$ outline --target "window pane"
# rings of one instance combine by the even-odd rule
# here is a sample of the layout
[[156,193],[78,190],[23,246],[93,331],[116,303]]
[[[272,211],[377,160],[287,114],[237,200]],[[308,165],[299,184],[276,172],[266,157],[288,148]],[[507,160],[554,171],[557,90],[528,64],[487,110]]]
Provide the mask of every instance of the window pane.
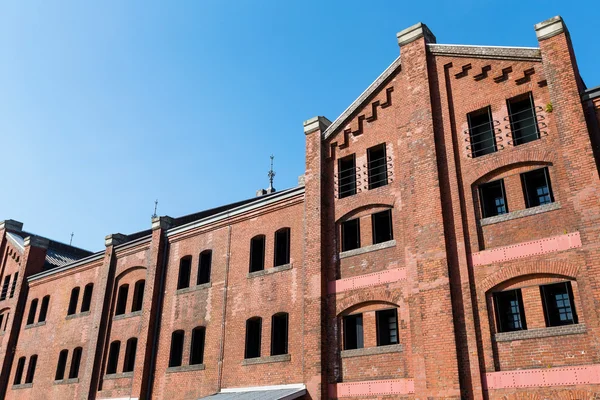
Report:
[[345,316],[343,320],[344,326],[344,350],[363,348],[364,345],[363,340],[363,325],[362,314],[355,314],[353,315]]
[[398,344],[398,336],[397,313],[397,309],[392,309],[389,310],[376,311],[377,338],[377,345],[380,346],[395,344]]
[[356,194],[356,175],[355,156],[354,154],[343,158],[338,161],[338,190],[339,198],[344,198]]
[[9,275],[5,277],[4,280],[1,293],[0,294],[0,300],[5,300],[7,296],[8,290],[9,288],[11,275]]
[[495,304],[498,327],[499,332],[507,332],[527,329],[525,319],[522,302],[521,289],[516,289],[502,292],[494,293]]
[[512,134],[513,142],[515,146],[536,140],[540,137],[538,127],[533,100],[531,93],[529,93],[524,96],[521,96],[508,100],[509,116]]
[[479,188],[480,198],[483,218],[490,217],[507,213],[508,211],[505,194],[503,180],[496,181],[480,185]]
[[13,275],[12,283],[10,291],[10,295],[9,298],[13,298],[15,291],[18,278],[18,272],[15,272],[14,277]]
[[485,108],[468,114],[469,131],[472,156],[473,158],[492,153],[497,151],[495,134],[489,106]]
[[571,282],[564,282],[555,284],[541,286],[540,289],[542,296],[546,322],[547,327],[558,326],[573,324],[577,324],[578,321],[573,298]]
[[342,251],[346,251],[358,248],[360,247],[360,227],[359,218],[343,222],[341,226],[342,234]]
[[547,168],[542,168],[536,170],[521,174],[523,190],[524,192],[527,208],[533,207],[554,202],[552,191]]
[[382,212],[376,213],[372,215],[373,235],[373,244],[376,244],[392,240],[393,239],[392,228],[391,214],[391,210],[387,210]]
[[384,186],[388,184],[388,178],[387,163],[386,148],[385,143],[377,146],[367,149],[368,167],[368,174],[369,190],[379,187]]

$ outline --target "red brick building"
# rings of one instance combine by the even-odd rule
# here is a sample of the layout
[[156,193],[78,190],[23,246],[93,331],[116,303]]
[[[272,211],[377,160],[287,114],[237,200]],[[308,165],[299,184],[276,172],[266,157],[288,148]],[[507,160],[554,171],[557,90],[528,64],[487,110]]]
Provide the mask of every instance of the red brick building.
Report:
[[333,399],[337,398],[492,399],[592,399],[600,396],[600,257],[600,88],[587,89],[579,74],[569,33],[560,16],[535,25],[539,48],[441,45],[425,25],[418,24],[398,33],[400,56],[333,123],[321,116],[306,121],[306,170],[297,187],[279,192],[261,191],[256,198],[178,218],[156,217],[147,231],[106,236],[105,251],[94,254],[25,232],[22,223],[8,219],[0,224],[0,397],[8,399],[199,399]]

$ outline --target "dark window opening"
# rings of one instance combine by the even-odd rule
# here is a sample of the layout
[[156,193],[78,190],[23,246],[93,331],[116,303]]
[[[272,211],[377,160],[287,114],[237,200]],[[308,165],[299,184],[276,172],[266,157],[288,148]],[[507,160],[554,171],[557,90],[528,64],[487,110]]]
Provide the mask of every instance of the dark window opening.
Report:
[[13,298],[16,288],[18,277],[18,272],[15,272],[14,276],[13,277],[9,298]]
[[363,333],[363,321],[362,314],[355,314],[343,317],[343,325],[344,334],[343,336],[344,346],[344,350],[364,348]]
[[192,330],[191,348],[190,355],[190,360],[189,364],[192,365],[202,364],[203,360],[205,344],[205,327],[197,327]]
[[275,266],[279,266],[291,263],[290,262],[290,228],[282,228],[275,232]]
[[145,287],[145,280],[140,280],[135,283],[134,288],[134,292],[131,311],[133,312],[142,310],[143,306],[144,293]]
[[527,330],[526,323],[521,292],[520,288],[501,292],[494,293],[494,300],[496,311],[496,316],[499,332],[508,332],[522,330]]
[[485,218],[504,214],[508,212],[506,197],[503,180],[501,179],[496,181],[479,185],[478,189],[479,191],[482,213],[482,217]]
[[33,324],[35,321],[35,316],[37,311],[38,299],[33,299],[31,302],[28,316],[27,321],[27,325]]
[[5,314],[0,314],[0,328],[1,330],[2,326],[5,316]]
[[176,367],[182,365],[183,349],[184,337],[184,330],[178,330],[172,333],[169,363],[169,367]]
[[88,283],[85,287],[82,301],[81,312],[86,312],[90,310],[91,302],[93,291],[93,283]]
[[287,313],[279,313],[272,316],[271,349],[271,356],[287,354],[288,352],[288,318],[289,318]]
[[397,309],[392,309],[388,310],[376,311],[377,346],[391,345],[399,343],[398,336],[398,332]]
[[38,320],[38,322],[42,322],[46,321],[47,313],[49,305],[50,296],[48,295],[42,299]]
[[137,338],[131,338],[127,340],[124,362],[123,367],[123,372],[130,372],[134,371],[136,354],[137,348]]
[[212,256],[212,250],[206,250],[199,254],[200,256],[197,283],[198,285],[210,283],[211,272]]
[[73,379],[78,377],[79,370],[80,366],[82,351],[82,347],[78,347],[73,350],[69,374],[69,379]]
[[0,294],[0,301],[6,299],[10,283],[11,274],[7,276],[5,276],[3,284],[1,293]]
[[128,284],[124,284],[119,287],[118,291],[117,302],[116,306],[115,315],[120,315],[125,314],[128,294],[128,289],[129,285]]
[[106,371],[106,374],[113,374],[117,372],[117,368],[121,341],[113,341],[110,345],[109,350],[109,354]]
[[17,385],[21,384],[22,377],[24,370],[26,359],[25,357],[20,357],[18,361],[14,379],[13,384]]
[[10,313],[7,313],[5,318],[5,322],[4,325],[2,329],[4,331],[6,331],[9,319]]
[[355,155],[353,154],[338,160],[338,193],[340,199],[346,197],[356,194],[357,185],[356,180],[356,172]]
[[517,146],[518,145],[527,143],[536,140],[540,137],[532,94],[530,93],[507,100],[511,132],[512,130],[513,145]]
[[383,144],[367,149],[368,169],[368,184],[369,190],[384,186],[388,184],[387,158],[386,151],[386,145]]
[[34,378],[37,361],[38,356],[36,355],[32,355],[29,360],[28,368],[27,369],[27,373],[25,381],[25,384],[32,383]]
[[527,208],[538,206],[554,202],[553,195],[547,167],[521,174],[522,184]]
[[252,358],[256,358],[261,356],[261,340],[262,320],[260,317],[257,317],[246,320],[246,334],[245,357],[247,359]]
[[259,235],[251,238],[250,261],[250,272],[252,272],[264,270],[265,246],[265,235]]
[[497,151],[496,140],[491,111],[490,106],[471,113],[467,114],[469,128],[470,142],[470,147],[473,158],[492,153]]
[[59,354],[58,362],[56,371],[55,376],[55,380],[62,380],[64,377],[66,365],[68,354],[68,350],[64,349]]
[[360,248],[360,222],[359,218],[346,221],[341,224],[342,247],[342,251],[346,251],[355,249]]
[[186,256],[180,260],[178,280],[177,289],[181,289],[189,287],[190,281],[191,268],[192,256]]
[[68,308],[68,312],[67,315],[71,315],[76,313],[76,310],[78,302],[78,298],[80,290],[80,288],[76,287],[72,289]]
[[578,323],[578,318],[575,310],[571,282],[564,282],[560,283],[540,286],[540,291],[542,296],[545,319],[547,327],[567,325]]
[[393,232],[391,214],[391,210],[388,210],[372,214],[372,234],[373,244],[376,244],[392,240],[393,238]]

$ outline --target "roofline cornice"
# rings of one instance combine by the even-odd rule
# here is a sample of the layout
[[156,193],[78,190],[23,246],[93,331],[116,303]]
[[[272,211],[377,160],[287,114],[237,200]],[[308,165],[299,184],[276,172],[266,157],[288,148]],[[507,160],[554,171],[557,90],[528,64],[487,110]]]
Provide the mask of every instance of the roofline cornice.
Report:
[[597,86],[597,87],[585,90],[582,96],[582,100],[585,101],[594,99],[600,97],[600,86]]

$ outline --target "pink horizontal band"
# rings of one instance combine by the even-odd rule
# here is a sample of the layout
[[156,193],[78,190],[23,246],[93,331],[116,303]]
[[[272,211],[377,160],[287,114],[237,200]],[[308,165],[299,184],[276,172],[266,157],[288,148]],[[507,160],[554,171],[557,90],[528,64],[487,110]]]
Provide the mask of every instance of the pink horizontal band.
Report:
[[541,369],[498,372],[486,373],[486,377],[485,381],[487,389],[521,388],[547,386],[559,386],[585,384],[596,384],[600,383],[600,363],[595,365],[564,367]]
[[583,246],[582,245],[579,232],[576,232],[527,242],[519,243],[514,245],[506,246],[474,253],[472,255],[473,266],[485,265],[500,262],[508,261],[521,258],[548,253],[562,251]]
[[414,393],[414,379],[394,379],[392,380],[381,380],[343,383],[331,384],[329,386],[329,398],[339,398],[357,396],[378,395],[401,394],[409,394]]
[[406,268],[396,268],[359,276],[332,281],[328,282],[328,293],[331,294],[338,293],[360,288],[380,285],[386,283],[395,282],[401,280],[406,279]]

